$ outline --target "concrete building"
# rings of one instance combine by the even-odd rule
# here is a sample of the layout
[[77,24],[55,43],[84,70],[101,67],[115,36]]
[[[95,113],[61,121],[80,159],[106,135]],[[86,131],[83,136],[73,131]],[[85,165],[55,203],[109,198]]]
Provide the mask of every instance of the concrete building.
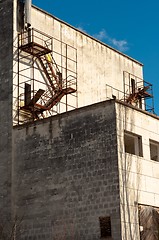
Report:
[[143,80],[143,73],[142,64],[128,56],[112,48],[38,8],[34,6],[29,7],[31,1],[9,0],[1,0],[0,5],[0,17],[1,21],[0,36],[0,175],[0,222],[14,222],[15,216],[19,219],[23,219],[20,228],[14,235],[14,239],[56,239],[73,239],[94,240],[98,239],[127,240],[158,240],[159,208],[159,119],[153,112],[151,85]]

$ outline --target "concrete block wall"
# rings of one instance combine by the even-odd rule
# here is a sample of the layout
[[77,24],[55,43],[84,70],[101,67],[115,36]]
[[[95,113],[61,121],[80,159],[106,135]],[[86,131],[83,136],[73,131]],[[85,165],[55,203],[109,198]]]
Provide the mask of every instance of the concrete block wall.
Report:
[[0,31],[0,213],[0,219],[10,218],[11,210],[11,170],[12,148],[12,93],[13,71],[13,5],[12,1],[8,0],[0,0],[0,20],[1,24]]
[[15,211],[18,216],[24,216],[24,230],[22,235],[22,239],[45,239],[49,240],[54,239],[74,239],[95,240],[100,238],[100,234],[99,217],[107,216],[111,216],[112,232],[112,240],[121,240],[120,233],[119,184],[118,167],[116,126],[114,101],[107,101],[59,115],[23,126],[15,127],[13,132],[14,138],[14,167],[15,165],[14,180]]

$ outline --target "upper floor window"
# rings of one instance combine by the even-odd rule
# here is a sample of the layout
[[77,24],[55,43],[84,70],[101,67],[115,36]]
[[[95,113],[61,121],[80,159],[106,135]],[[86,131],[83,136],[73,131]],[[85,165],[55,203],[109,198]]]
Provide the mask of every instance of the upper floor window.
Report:
[[124,138],[125,152],[139,156],[143,157],[141,156],[143,156],[142,145],[142,137],[133,133],[125,131],[124,134]]
[[152,140],[150,140],[150,159],[152,160],[159,161],[159,143]]

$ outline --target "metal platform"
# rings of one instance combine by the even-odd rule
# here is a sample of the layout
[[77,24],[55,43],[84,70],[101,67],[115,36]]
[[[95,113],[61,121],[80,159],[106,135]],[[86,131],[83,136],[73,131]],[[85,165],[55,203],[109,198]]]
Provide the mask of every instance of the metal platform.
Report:
[[30,54],[34,56],[38,57],[48,54],[52,52],[52,50],[39,44],[35,42],[30,42],[30,43],[23,45],[20,46],[20,50],[21,50]]

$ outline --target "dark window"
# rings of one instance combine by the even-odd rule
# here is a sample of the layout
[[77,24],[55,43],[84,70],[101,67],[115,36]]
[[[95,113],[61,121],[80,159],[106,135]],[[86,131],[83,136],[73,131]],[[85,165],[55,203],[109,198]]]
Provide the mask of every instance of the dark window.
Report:
[[130,132],[125,132],[124,134],[124,138],[125,152],[128,153],[133,154],[139,156],[143,156],[142,149],[142,137],[138,135],[134,134]]
[[107,238],[111,237],[111,221],[110,217],[99,217],[100,227],[101,234],[101,238]]
[[150,156],[151,160],[159,161],[159,143],[154,141],[150,140]]
[[135,80],[131,78],[131,82],[132,90],[132,94],[136,93],[135,92]]
[[17,0],[17,31],[20,32],[24,29],[24,1],[23,0],[19,0],[18,2]]

